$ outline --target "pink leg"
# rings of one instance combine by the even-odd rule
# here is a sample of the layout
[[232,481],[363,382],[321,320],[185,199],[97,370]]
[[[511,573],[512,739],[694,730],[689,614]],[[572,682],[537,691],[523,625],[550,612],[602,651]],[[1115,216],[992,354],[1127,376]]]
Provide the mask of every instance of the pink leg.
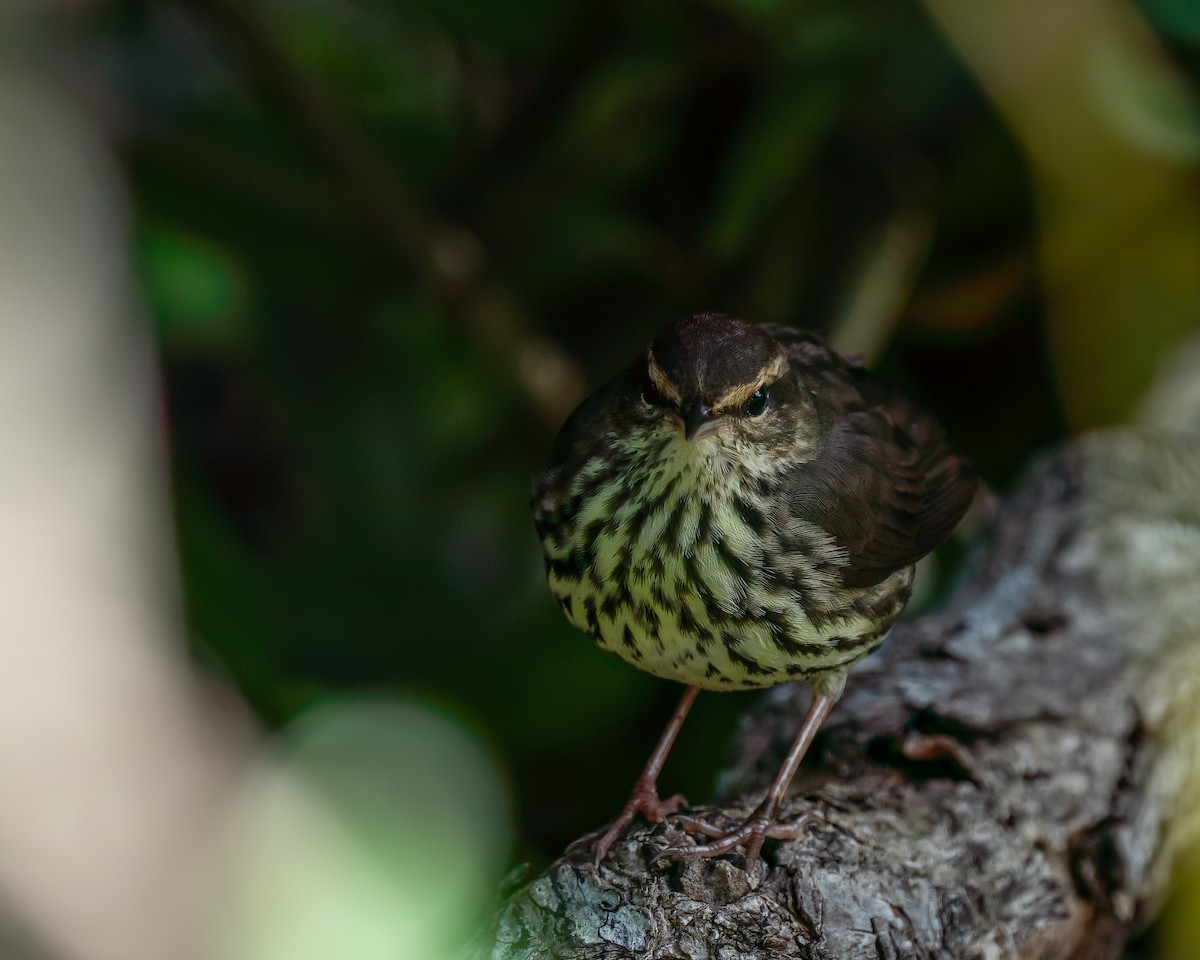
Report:
[[731,830],[724,832],[702,821],[691,818],[678,818],[683,827],[715,838],[711,843],[689,847],[670,847],[660,853],[660,857],[678,860],[702,859],[720,855],[741,846],[745,848],[745,868],[749,869],[758,857],[766,838],[794,838],[807,820],[804,816],[791,824],[781,825],[776,822],[786,791],[817,731],[837,699],[837,694],[815,694],[782,765],[767,791],[763,800],[745,821]]
[[604,829],[587,835],[572,843],[568,851],[591,845],[597,867],[611,847],[640,812],[652,822],[660,822],[669,814],[673,813],[686,802],[682,795],[675,795],[664,801],[659,798],[657,790],[657,778],[699,691],[698,686],[688,686],[681,700],[632,789],[629,799],[618,816]]

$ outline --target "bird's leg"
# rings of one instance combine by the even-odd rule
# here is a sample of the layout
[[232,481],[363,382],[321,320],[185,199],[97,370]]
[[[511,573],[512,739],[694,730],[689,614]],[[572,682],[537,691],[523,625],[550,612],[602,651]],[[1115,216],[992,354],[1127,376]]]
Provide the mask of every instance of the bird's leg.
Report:
[[635,782],[628,800],[619,814],[607,827],[576,840],[568,847],[568,851],[591,845],[597,867],[611,847],[640,812],[652,822],[660,822],[669,814],[673,813],[687,801],[680,793],[663,800],[658,797],[657,778],[699,690],[698,686],[688,686],[669,722],[659,739],[643,770]]
[[678,818],[679,824],[685,828],[715,838],[711,843],[688,847],[668,847],[659,854],[660,858],[679,860],[703,859],[719,855],[741,846],[745,848],[745,868],[750,870],[766,838],[791,839],[798,835],[808,818],[802,817],[788,824],[778,824],[777,819],[786,791],[817,731],[840,695],[840,684],[835,691],[814,692],[813,698],[784,760],[762,801],[744,822],[730,830],[722,831],[705,822],[691,818]]

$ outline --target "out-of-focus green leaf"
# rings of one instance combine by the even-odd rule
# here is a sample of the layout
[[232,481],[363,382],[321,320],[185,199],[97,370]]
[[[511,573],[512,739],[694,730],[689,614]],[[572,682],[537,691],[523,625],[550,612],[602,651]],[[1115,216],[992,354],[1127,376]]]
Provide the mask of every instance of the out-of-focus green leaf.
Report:
[[1140,5],[1154,22],[1170,34],[1182,40],[1200,44],[1200,6],[1192,0],[1141,0]]
[[509,55],[530,55],[545,47],[565,20],[581,4],[556,0],[530,0],[517,7],[491,0],[415,0],[409,6],[441,24],[456,34],[466,36],[485,46]]
[[659,235],[630,212],[616,205],[590,198],[562,204],[549,212],[545,224],[530,241],[510,275],[514,282],[533,290],[561,290],[588,278],[607,273],[614,268],[652,272],[670,252]]
[[776,210],[780,200],[805,174],[816,152],[839,121],[846,91],[834,85],[806,80],[797,82],[760,106],[732,146],[705,235],[705,247],[723,261],[730,260],[750,242],[752,236]]
[[228,252],[212,243],[181,232],[151,228],[143,231],[138,239],[137,249],[143,288],[153,316],[164,336],[179,342],[229,345],[246,336],[249,300],[248,284],[239,266]]
[[374,16],[357,4],[333,4],[316,0],[293,0],[270,8],[270,21],[288,52],[342,104],[391,123],[418,116],[439,127],[455,126],[463,89],[462,66],[451,37],[431,19],[389,7],[383,15]]
[[275,694],[273,686],[279,678],[273,676],[267,653],[271,631],[271,600],[280,585],[260,561],[238,547],[228,527],[217,515],[212,505],[189,484],[177,484],[174,493],[184,587],[190,601],[189,624],[194,644],[209,668],[228,676],[258,710],[269,707]]
[[226,870],[208,937],[212,955],[227,960],[299,960],[343,956],[366,960],[402,957],[451,960],[481,919],[503,867],[510,840],[509,805],[494,763],[459,719],[419,702],[343,699],[316,706],[285,731],[273,754],[264,756],[230,823],[228,839],[219,861]]
[[455,327],[457,319],[448,317],[424,297],[400,295],[379,305],[372,318],[373,325],[393,351],[395,374],[403,379],[415,406],[396,414],[408,417],[428,441],[430,450],[444,453],[468,448],[483,441],[487,431],[495,426],[501,383],[480,370],[480,359],[472,349],[463,349],[463,332]]
[[[503,717],[496,718],[496,726],[506,740],[520,744],[535,743],[563,747],[575,740],[601,736],[607,730],[619,728],[623,720],[653,697],[656,681],[611,654],[600,651],[591,640],[566,621],[552,601],[526,606],[523,615],[532,632],[524,637],[519,647],[485,647],[477,653],[482,676],[489,678],[505,673],[505,665],[519,662],[522,669],[508,672],[503,695]],[[504,635],[508,630],[497,630],[495,635]]]
[[561,179],[571,182],[588,181],[588,190],[605,190],[622,183],[639,171],[644,171],[649,161],[660,153],[677,119],[668,112],[685,74],[685,64],[656,56],[640,54],[612,60],[602,65],[586,80],[572,104],[566,124],[550,147],[546,158],[547,172],[557,170]]
[[1200,116],[1194,91],[1190,90],[1178,75],[1163,70],[1157,61],[1150,70],[1147,64],[1130,56],[1124,46],[1110,37],[1101,37],[1094,49],[1094,80],[1099,89],[1099,101],[1111,120],[1133,144],[1154,154],[1177,161],[1194,162],[1200,158]]

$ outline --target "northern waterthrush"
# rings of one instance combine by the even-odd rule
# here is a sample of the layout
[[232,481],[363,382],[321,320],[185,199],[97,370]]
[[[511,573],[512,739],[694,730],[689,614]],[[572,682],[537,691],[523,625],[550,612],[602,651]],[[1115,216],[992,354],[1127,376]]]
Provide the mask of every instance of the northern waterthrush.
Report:
[[708,843],[663,851],[677,858],[713,856],[742,846],[748,863],[756,858],[766,837],[793,835],[776,822],[785,791],[817,729],[841,693],[849,667],[879,645],[910,597],[915,562],[950,534],[972,501],[977,479],[949,449],[936,422],[900,393],[834,352],[814,335],[783,326],[754,326],[725,314],[699,314],[664,327],[634,363],[586,399],[563,426],[532,501],[550,586],[568,618],[601,646],[643,670],[689,687],[618,818],[589,839],[598,862],[639,811],[655,822],[678,809],[682,799],[659,800],[657,776],[698,690],[739,690],[806,679],[814,695],[800,730],[762,803],[744,823],[727,832],[685,817],[682,824],[714,838]]

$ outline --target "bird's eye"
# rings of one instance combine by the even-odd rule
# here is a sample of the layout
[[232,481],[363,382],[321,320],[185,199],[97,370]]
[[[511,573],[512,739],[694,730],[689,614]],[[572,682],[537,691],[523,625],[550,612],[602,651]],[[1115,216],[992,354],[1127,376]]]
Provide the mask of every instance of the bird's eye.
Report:
[[653,406],[661,405],[664,401],[662,396],[650,377],[647,375],[642,379],[641,392],[641,399],[647,404]]
[[752,417],[758,417],[764,412],[768,404],[770,397],[769,390],[765,387],[760,387],[750,398],[745,405],[745,410],[748,415]]

